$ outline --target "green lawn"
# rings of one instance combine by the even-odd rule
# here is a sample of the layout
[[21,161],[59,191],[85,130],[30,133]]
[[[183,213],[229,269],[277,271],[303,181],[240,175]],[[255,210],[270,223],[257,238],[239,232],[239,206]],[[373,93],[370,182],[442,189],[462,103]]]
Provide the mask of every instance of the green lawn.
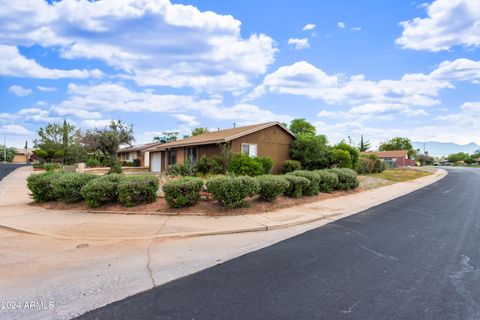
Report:
[[388,169],[381,173],[369,174],[368,176],[379,178],[396,182],[400,182],[412,180],[422,177],[430,175],[432,173],[423,171],[411,169]]

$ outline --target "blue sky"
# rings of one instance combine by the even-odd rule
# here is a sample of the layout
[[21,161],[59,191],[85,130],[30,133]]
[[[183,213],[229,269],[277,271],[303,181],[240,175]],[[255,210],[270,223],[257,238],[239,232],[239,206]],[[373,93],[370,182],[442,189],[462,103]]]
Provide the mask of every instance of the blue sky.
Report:
[[23,146],[25,140],[31,141],[40,126],[65,118],[84,129],[103,126],[112,119],[121,119],[134,125],[137,143],[146,142],[166,131],[190,132],[192,128],[202,126],[214,129],[275,120],[286,122],[298,117],[306,118],[333,142],[350,137],[357,143],[361,134],[374,143],[396,136],[460,143],[480,142],[480,2],[464,0],[439,0],[428,2],[396,1],[204,1],[131,0],[94,2],[67,0],[50,3],[40,0],[0,1],[0,133],[6,132],[9,145]]

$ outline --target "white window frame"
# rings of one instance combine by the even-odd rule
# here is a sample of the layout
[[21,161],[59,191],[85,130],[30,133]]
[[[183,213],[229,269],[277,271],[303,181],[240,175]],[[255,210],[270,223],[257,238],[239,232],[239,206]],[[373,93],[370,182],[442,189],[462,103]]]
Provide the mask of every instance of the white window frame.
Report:
[[244,146],[248,146],[248,155],[251,157],[256,157],[258,153],[258,148],[257,144],[246,143],[242,143],[241,146],[241,150],[242,154],[247,154],[245,153],[244,152]]

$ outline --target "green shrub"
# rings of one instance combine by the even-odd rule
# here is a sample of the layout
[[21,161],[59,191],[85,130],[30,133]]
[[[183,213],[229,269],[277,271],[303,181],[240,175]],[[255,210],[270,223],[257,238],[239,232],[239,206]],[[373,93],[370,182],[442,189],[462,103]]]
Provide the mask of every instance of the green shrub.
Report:
[[352,163],[350,155],[348,151],[339,149],[332,149],[331,152],[331,165],[332,167],[341,168],[352,168]]
[[329,166],[330,158],[330,149],[328,146],[326,136],[322,135],[314,136],[316,135],[303,134],[299,134],[293,142],[290,149],[290,155],[292,159],[300,161],[303,169],[313,170],[326,168]]
[[108,174],[121,174],[122,172],[122,168],[120,163],[116,161],[111,166],[109,170]]
[[118,196],[118,185],[123,176],[116,174],[109,174],[95,179],[88,182],[81,190],[81,195],[85,200],[87,205],[91,207],[98,207],[104,203],[115,202]]
[[199,197],[199,192],[204,184],[202,179],[193,177],[184,177],[182,178],[168,181],[164,184],[162,188],[165,195],[165,199],[169,206],[175,208],[179,208],[188,206],[193,204],[198,201]]
[[306,178],[298,176],[292,175],[284,175],[283,178],[287,180],[289,182],[289,186],[285,189],[284,194],[287,196],[295,198],[301,197],[303,193],[303,190],[307,188],[310,184],[310,180]]
[[295,160],[286,160],[282,162],[281,167],[281,173],[284,174],[298,170],[301,170],[301,164],[299,161]]
[[368,154],[370,155],[362,155],[359,160],[359,164],[357,169],[357,173],[360,174],[378,173],[382,172],[386,169],[386,165],[385,162],[380,159],[377,155],[373,154]]
[[254,178],[246,176],[235,177],[221,176],[213,178],[207,182],[207,190],[212,194],[215,199],[229,208],[234,208],[241,207],[246,205],[245,198],[253,196],[259,192],[260,188],[259,182]]
[[44,164],[42,163],[35,163],[32,165],[33,169],[44,169]]
[[267,156],[259,156],[254,158],[254,160],[260,164],[262,166],[264,175],[265,174],[270,174],[273,168],[274,164],[274,162],[272,158]]
[[85,162],[86,166],[91,168],[98,167],[102,164],[101,163],[98,159],[94,158],[88,158]]
[[131,207],[137,204],[142,203],[147,203],[154,202],[157,197],[157,193],[159,186],[159,181],[156,176],[146,175],[134,175],[130,176],[126,176],[120,179],[118,186],[118,199],[120,203],[127,207]]
[[223,165],[222,159],[221,158],[217,156],[208,158],[206,155],[202,155],[200,159],[195,163],[194,168],[195,173],[198,173],[203,175],[212,174],[221,174],[225,172]]
[[61,167],[61,165],[57,163],[45,163],[43,166],[43,169],[44,167],[45,171],[50,172],[59,171]]
[[336,173],[338,177],[338,183],[336,189],[343,190],[347,190],[356,188],[359,184],[359,182],[357,178],[357,174],[354,170],[346,168],[333,168],[335,169],[330,169],[327,171]]
[[140,160],[138,159],[133,159],[132,162],[132,166],[135,167],[140,167]]
[[81,192],[81,188],[85,185],[92,180],[97,178],[97,176],[91,174],[79,173],[64,173],[59,175],[56,179],[52,181],[52,185],[54,196],[56,200],[60,200],[72,203],[77,202],[83,200]]
[[260,175],[264,173],[264,169],[260,163],[253,158],[247,155],[243,154],[237,154],[232,157],[229,163],[228,171],[236,175],[243,176],[255,176]]
[[338,175],[332,172],[330,172],[326,170],[316,170],[318,171],[314,171],[320,176],[320,192],[329,193],[333,191],[336,187],[338,184]]
[[310,181],[310,183],[307,187],[303,189],[303,194],[308,196],[312,196],[317,195],[320,191],[320,176],[316,173],[312,171],[302,170],[298,170],[293,172],[287,174],[287,175],[291,175],[300,176],[306,178]]
[[27,179],[27,186],[31,193],[30,195],[35,202],[39,202],[52,201],[57,200],[56,195],[54,192],[53,181],[59,178],[62,173],[56,172],[45,172],[43,173],[30,175]]
[[283,176],[269,175],[263,175],[255,177],[259,183],[260,187],[259,194],[261,199],[272,202],[288,188],[290,184]]
[[186,161],[182,164],[176,164],[170,165],[167,169],[167,174],[171,176],[191,176],[195,175],[195,169],[193,164],[189,161]]

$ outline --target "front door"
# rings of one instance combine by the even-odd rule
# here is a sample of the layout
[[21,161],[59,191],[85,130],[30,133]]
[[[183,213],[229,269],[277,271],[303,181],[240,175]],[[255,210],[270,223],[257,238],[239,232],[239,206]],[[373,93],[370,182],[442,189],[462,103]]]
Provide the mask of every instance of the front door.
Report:
[[159,152],[155,153],[152,153],[151,156],[151,171],[154,172],[161,172],[161,153]]

